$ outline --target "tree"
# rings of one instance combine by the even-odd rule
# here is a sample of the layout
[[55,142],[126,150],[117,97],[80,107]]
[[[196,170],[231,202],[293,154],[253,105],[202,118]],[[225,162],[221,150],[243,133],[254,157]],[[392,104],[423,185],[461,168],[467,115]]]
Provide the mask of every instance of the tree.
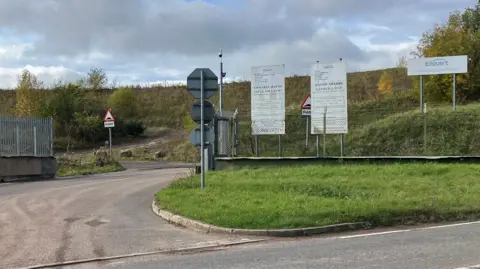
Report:
[[401,56],[398,61],[396,65],[397,68],[407,68],[408,64],[406,56]]
[[392,93],[393,86],[393,82],[392,77],[387,71],[384,71],[378,83],[378,90],[380,94],[384,96]]
[[[468,8],[463,12],[456,11],[450,14],[448,21],[442,24],[436,26],[430,31],[424,33],[418,45],[414,55],[418,57],[434,57],[464,55],[468,55],[469,59],[468,74],[461,74],[457,75],[457,98],[460,102],[478,100],[480,97],[480,37],[479,33],[480,17],[480,0],[474,8]],[[452,76],[444,75],[437,75],[433,76],[425,76],[425,94],[428,100],[435,102],[440,101],[450,101],[452,98]],[[419,83],[415,83],[416,90],[418,91]]]
[[114,91],[109,97],[107,101],[107,106],[113,110],[115,114],[125,119],[134,117],[138,115],[135,93],[133,89],[128,87],[123,87]]
[[97,68],[93,68],[88,72],[87,76],[79,80],[78,84],[86,88],[95,90],[104,89],[108,86],[108,78],[104,70],[102,69]]
[[21,73],[18,78],[18,84],[16,90],[16,99],[15,114],[20,117],[25,116],[32,116],[37,112],[38,108],[38,100],[36,100],[35,92],[34,91],[42,87],[42,82],[33,74],[29,71],[25,69]]

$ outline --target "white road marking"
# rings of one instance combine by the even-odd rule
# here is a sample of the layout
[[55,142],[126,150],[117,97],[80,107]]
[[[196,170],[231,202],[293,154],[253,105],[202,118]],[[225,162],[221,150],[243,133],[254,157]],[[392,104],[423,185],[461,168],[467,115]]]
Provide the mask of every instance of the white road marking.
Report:
[[389,231],[381,232],[377,232],[362,234],[350,235],[346,236],[334,237],[336,239],[347,239],[361,237],[365,237],[383,235],[398,233],[402,233],[415,231],[430,230],[435,229],[448,228],[460,226],[472,225],[476,224],[480,224],[480,221],[475,221],[471,222],[467,222],[451,224],[442,225],[426,227],[421,228],[403,229]]
[[361,234],[345,236],[336,237],[336,238],[341,239],[347,239],[361,237],[366,237],[371,236],[382,235],[398,233],[404,232],[411,231],[410,229],[406,229],[404,230],[397,230],[382,232],[369,233],[365,234]]
[[480,264],[477,264],[479,265],[475,265],[466,267],[454,268],[457,269],[480,269]]

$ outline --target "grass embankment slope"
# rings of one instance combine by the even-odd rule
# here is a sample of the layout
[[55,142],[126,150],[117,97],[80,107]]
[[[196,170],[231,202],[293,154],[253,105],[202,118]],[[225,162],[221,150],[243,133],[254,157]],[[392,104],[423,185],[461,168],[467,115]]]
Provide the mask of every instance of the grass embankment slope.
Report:
[[[344,151],[346,156],[386,156],[445,155],[450,156],[457,155],[477,155],[480,151],[480,142],[477,138],[480,134],[480,104],[473,104],[462,106],[457,106],[457,111],[452,111],[451,105],[439,105],[433,108],[429,108],[426,115],[420,112],[416,101],[408,96],[399,96],[352,105],[349,110],[349,133],[345,135]],[[316,156],[315,135],[309,135],[309,148],[305,147],[305,133],[306,123],[305,119],[298,116],[289,116],[286,121],[286,133],[283,146],[285,156]],[[252,156],[254,152],[254,141],[250,133],[249,123],[245,120],[240,138],[240,156]],[[260,136],[259,141],[260,156],[278,156],[278,136]],[[340,156],[339,135],[326,135],[326,156]],[[323,144],[319,153],[323,155]],[[320,143],[324,138],[320,136]]]
[[374,226],[389,226],[397,224],[412,224],[417,223],[477,219],[480,215],[480,203],[478,196],[480,189],[480,166],[459,164],[399,164],[395,165],[309,166],[284,167],[273,169],[248,169],[207,173],[206,190],[200,190],[200,178],[196,176],[176,181],[156,195],[161,207],[172,212],[207,223],[223,227],[259,229],[290,228],[308,227],[342,223],[368,221]]

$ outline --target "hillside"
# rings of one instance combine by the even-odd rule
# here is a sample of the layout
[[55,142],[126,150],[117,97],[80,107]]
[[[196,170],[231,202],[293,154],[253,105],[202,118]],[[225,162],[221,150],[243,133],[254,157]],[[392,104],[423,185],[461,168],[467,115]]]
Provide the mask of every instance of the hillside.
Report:
[[[139,107],[139,117],[145,120],[148,126],[158,126],[172,128],[179,128],[182,124],[183,116],[187,114],[190,107],[194,100],[187,92],[184,86],[154,86],[156,87],[145,88],[135,87],[137,100],[136,101]],[[377,85],[384,71],[387,71],[393,77],[393,89],[396,91],[402,91],[410,89],[412,84],[411,79],[407,77],[405,68],[393,68],[390,69],[350,73],[348,74],[349,96],[349,102],[356,103],[376,99],[379,97]],[[240,115],[249,116],[250,102],[250,81],[225,83],[224,104],[224,109],[239,109]],[[309,90],[310,84],[310,76],[295,76],[286,78],[286,101],[287,107],[298,107],[305,97]],[[10,90],[0,91],[0,115],[11,114],[15,104],[15,92]],[[107,100],[113,90],[100,90],[98,91],[90,91],[88,95],[95,100],[100,110],[103,110]],[[212,100],[216,103],[218,102],[218,93]]]
[[[125,93],[132,91],[128,100],[121,101],[121,107],[113,110],[117,120],[128,120],[124,123],[119,123],[115,130],[121,130],[113,134],[116,142],[126,141],[123,137],[130,132],[118,128],[135,128],[139,124],[144,125],[153,137],[168,137],[169,142],[162,141],[152,144],[147,151],[143,147],[135,151],[148,152],[149,156],[156,150],[168,151],[167,155],[169,160],[180,160],[185,161],[190,159],[187,155],[194,154],[190,157],[196,159],[195,149],[185,139],[185,120],[188,116],[190,107],[194,100],[183,86],[162,87],[158,86],[149,88],[129,87]],[[34,90],[32,102],[39,106],[55,104],[60,107],[56,109],[51,107],[45,110],[53,115],[59,115],[59,109],[70,114],[61,116],[68,122],[56,122],[55,146],[57,150],[91,148],[103,144],[106,137],[101,118],[112,96],[120,92],[115,89],[93,90],[67,86],[54,90]],[[348,73],[350,121],[351,126],[362,126],[372,121],[399,111],[404,111],[417,106],[414,100],[404,93],[412,86],[411,78],[407,77],[405,68],[393,68],[391,69],[352,73]],[[287,133],[285,140],[285,155],[297,155],[304,151],[301,146],[305,121],[300,115],[299,107],[310,87],[310,77],[306,76],[286,77]],[[252,138],[250,134],[250,83],[246,81],[225,84],[224,107],[227,111],[238,109],[242,135],[240,155],[252,155]],[[16,99],[16,91],[0,91],[0,116],[14,113]],[[382,97],[378,90],[378,83],[384,71],[391,75],[392,80],[393,98]],[[67,139],[66,125],[81,129],[72,131],[73,139]],[[141,138],[136,136],[127,140],[132,147]],[[261,147],[272,148],[262,142],[271,138],[261,137]],[[218,104],[218,93],[212,100],[214,104]],[[122,117],[128,109],[131,112],[129,116]],[[161,128],[161,132],[151,131]],[[87,137],[81,136],[86,133]]]

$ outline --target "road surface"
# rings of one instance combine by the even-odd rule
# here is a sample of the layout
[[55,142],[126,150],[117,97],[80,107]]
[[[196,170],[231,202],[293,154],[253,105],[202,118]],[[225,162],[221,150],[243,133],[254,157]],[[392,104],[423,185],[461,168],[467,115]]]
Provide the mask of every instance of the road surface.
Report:
[[[244,238],[202,234],[168,224],[152,213],[150,206],[154,193],[176,177],[186,174],[190,169],[169,169],[151,170],[153,164],[126,164],[132,168],[149,170],[130,170],[122,172],[63,180],[0,184],[0,268],[14,268],[84,259],[90,259],[143,252],[177,249],[235,242],[242,242]],[[393,269],[418,268],[453,269],[480,264],[480,223],[372,234],[335,235],[304,239],[273,239],[260,243],[214,249],[196,254],[177,253],[173,254],[160,254],[129,258],[114,259],[59,267],[65,269],[134,268],[139,269],[170,268],[174,269],[205,268],[255,269],[260,268],[389,268]]]
[[[155,255],[129,259],[114,260],[97,268],[116,269],[155,269],[159,268],[178,269],[196,269],[200,268],[219,269],[227,268],[232,269],[292,269],[320,268],[325,269],[407,269],[448,269],[461,268],[480,264],[480,223],[475,224],[443,227],[401,232],[381,233],[361,236],[353,235],[291,240],[277,240],[247,245],[188,255]],[[81,269],[94,268],[92,264],[66,267],[64,269]]]
[[0,268],[12,268],[82,259],[186,247],[237,241],[241,238],[209,235],[202,234],[168,224],[152,212],[151,205],[154,193],[178,176],[185,175],[190,169],[177,169],[145,170],[128,170],[122,172],[60,180],[0,184]]

